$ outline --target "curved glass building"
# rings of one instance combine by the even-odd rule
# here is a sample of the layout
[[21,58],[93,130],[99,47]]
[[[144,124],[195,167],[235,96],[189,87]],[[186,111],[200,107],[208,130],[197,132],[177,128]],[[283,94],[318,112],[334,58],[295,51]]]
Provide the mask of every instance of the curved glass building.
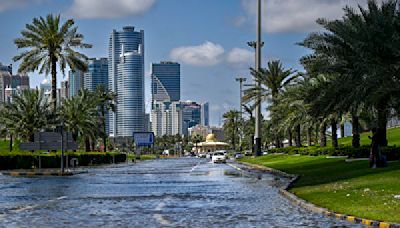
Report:
[[113,30],[110,36],[109,45],[109,53],[108,64],[109,78],[108,83],[109,89],[117,94],[117,99],[116,110],[113,114],[111,111],[109,115],[110,133],[110,137],[132,137],[133,132],[137,132],[144,131],[145,114],[144,97],[144,30],[135,31],[134,27],[128,26],[121,31]]

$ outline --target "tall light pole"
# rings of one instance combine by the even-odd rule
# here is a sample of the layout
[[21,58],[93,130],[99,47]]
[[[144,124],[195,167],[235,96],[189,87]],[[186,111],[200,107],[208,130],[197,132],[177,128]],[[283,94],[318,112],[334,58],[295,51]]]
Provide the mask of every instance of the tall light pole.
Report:
[[239,120],[241,121],[239,125],[240,129],[239,141],[240,147],[240,151],[242,151],[242,144],[243,130],[242,117],[243,113],[242,109],[243,101],[243,81],[244,83],[247,79],[243,77],[240,77],[236,78],[236,81],[239,82],[240,86],[240,103]]
[[[262,155],[261,146],[261,126],[262,122],[261,117],[261,98],[259,94],[258,93],[256,101],[255,114],[255,136],[254,134],[255,140],[255,152],[256,156],[260,156]],[[261,38],[261,0],[258,0],[258,9],[257,30],[256,51],[256,63],[255,63],[257,72],[260,72],[261,66],[261,47],[262,43]],[[256,87],[261,87],[260,81],[258,81]]]

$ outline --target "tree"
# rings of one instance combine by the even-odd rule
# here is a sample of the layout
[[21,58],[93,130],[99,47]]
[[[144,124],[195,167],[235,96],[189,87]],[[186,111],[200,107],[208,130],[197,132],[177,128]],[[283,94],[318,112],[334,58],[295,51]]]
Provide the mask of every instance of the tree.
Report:
[[97,86],[95,94],[96,94],[98,102],[98,106],[100,110],[102,127],[103,131],[102,130],[102,135],[104,150],[105,153],[107,149],[107,142],[106,121],[106,112],[110,111],[115,112],[115,105],[116,93],[113,92],[106,89],[107,88],[103,85],[101,84]]
[[202,142],[204,140],[202,136],[197,134],[195,134],[195,135],[191,137],[192,144],[193,142],[195,145],[196,152],[198,152],[197,149],[198,143]]
[[25,28],[21,33],[22,37],[14,40],[15,43],[18,49],[23,49],[25,50],[13,58],[14,61],[22,61],[19,67],[18,71],[22,73],[31,72],[39,70],[39,73],[45,73],[47,76],[51,71],[52,85],[52,108],[55,113],[57,102],[57,65],[64,75],[67,65],[74,70],[87,71],[87,66],[86,62],[87,58],[85,55],[74,50],[76,48],[91,48],[93,45],[83,43],[83,35],[77,32],[77,27],[74,27],[74,20],[70,19],[65,22],[64,24],[60,25],[60,15],[55,15],[50,14],[45,18],[42,17],[34,18],[32,24],[26,24]]
[[[255,80],[255,85],[244,91],[244,95],[243,99],[245,103],[253,101],[256,105],[258,95],[261,101],[267,101],[274,104],[280,92],[282,92],[286,86],[293,82],[299,75],[294,70],[290,69],[285,69],[282,64],[280,60],[269,61],[267,68],[263,68],[258,71],[251,68],[251,72]],[[280,135],[278,134],[276,137],[276,144],[279,148],[281,145]],[[280,117],[271,113],[272,123],[279,122],[275,119]],[[261,84],[260,88],[257,84]],[[276,126],[272,126],[273,128]]]
[[0,123],[6,127],[9,130],[11,138],[13,134],[17,137],[19,137],[23,140],[28,141],[34,141],[34,133],[48,128],[50,124],[54,123],[54,114],[51,113],[49,102],[42,92],[38,90],[23,90],[20,95],[13,95],[11,103],[5,103],[1,109],[0,114]]
[[[344,98],[342,103],[347,101],[351,104],[359,103],[363,103],[367,109],[373,109],[375,113],[374,123],[376,130],[375,138],[379,146],[387,146],[386,129],[388,114],[393,100],[398,94],[400,82],[400,66],[399,68],[400,56],[398,54],[400,50],[400,14],[397,8],[397,1],[393,0],[384,1],[380,4],[373,0],[369,0],[367,8],[359,7],[360,13],[349,7],[344,8],[345,16],[339,20],[330,21],[323,19],[319,19],[318,23],[325,28],[326,32],[311,34],[302,44],[314,51],[313,56],[321,56],[331,63],[326,65],[323,70],[327,72],[336,74],[337,78],[335,79],[336,85],[342,85],[338,88],[352,87],[346,90],[342,97]],[[357,111],[357,106],[352,108]]]
[[61,108],[60,113],[61,118],[64,122],[67,129],[72,132],[73,139],[77,141],[79,136],[82,136],[85,142],[86,151],[90,151],[90,138],[92,141],[96,140],[99,134],[99,130],[98,126],[100,125],[99,117],[99,113],[97,107],[97,100],[93,99],[94,95],[86,90],[81,90],[77,95],[65,100]]
[[225,135],[229,138],[229,142],[231,143],[233,151],[234,150],[236,150],[236,145],[239,140],[239,132],[238,128],[240,123],[239,117],[240,119],[240,114],[238,111],[234,110],[231,110],[229,111],[223,115],[224,120],[223,129]]

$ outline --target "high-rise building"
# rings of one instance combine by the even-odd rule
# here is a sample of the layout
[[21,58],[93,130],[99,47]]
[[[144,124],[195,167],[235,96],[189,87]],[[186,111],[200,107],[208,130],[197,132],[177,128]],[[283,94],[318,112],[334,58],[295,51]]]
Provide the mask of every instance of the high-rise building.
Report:
[[12,76],[12,64],[8,65],[9,66],[5,65],[3,65],[0,61],[0,72],[4,71],[5,72],[9,72]]
[[209,103],[207,102],[205,102],[201,104],[201,125],[205,126],[209,126]]
[[188,128],[190,128],[199,124],[201,124],[201,105],[191,101],[185,101],[187,102],[182,102],[182,113],[183,129],[183,133],[184,135],[188,135]]
[[69,82],[67,81],[61,81],[61,89],[60,91],[61,95],[61,99],[68,99],[69,97],[69,93],[68,95],[69,89]]
[[[11,101],[10,99],[12,95],[15,95],[21,92],[22,90],[29,89],[30,86],[29,81],[29,77],[26,75],[11,75],[10,72],[6,71],[0,71],[0,102]],[[7,99],[6,94],[7,92],[8,97]]]
[[180,101],[180,64],[173,62],[168,62],[164,61],[159,63],[152,63],[152,74],[151,76],[152,80],[151,84],[152,94],[152,101]]
[[39,87],[41,91],[43,91],[44,94],[50,102],[51,99],[51,92],[52,88],[51,83],[48,79],[44,79],[40,84],[40,87]]
[[68,76],[69,91],[68,92],[69,97],[72,97],[78,94],[79,92],[83,87],[83,72],[81,71],[70,70]]
[[90,91],[95,91],[97,86],[102,84],[106,87],[104,88],[108,88],[108,60],[107,58],[103,58],[97,59],[93,58],[88,60],[88,71],[84,73],[84,88]]
[[177,134],[181,135],[183,131],[182,118],[182,103],[178,101],[171,102],[169,101],[153,101],[152,114],[151,116],[152,120],[152,130],[156,136],[171,135],[177,135]]
[[112,30],[109,41],[108,76],[108,89],[116,93],[117,97],[116,109],[114,113],[109,112],[109,135],[112,137],[132,137],[133,132],[137,132],[144,131],[145,124],[144,81],[144,31],[135,31],[135,27],[127,26],[121,31]]

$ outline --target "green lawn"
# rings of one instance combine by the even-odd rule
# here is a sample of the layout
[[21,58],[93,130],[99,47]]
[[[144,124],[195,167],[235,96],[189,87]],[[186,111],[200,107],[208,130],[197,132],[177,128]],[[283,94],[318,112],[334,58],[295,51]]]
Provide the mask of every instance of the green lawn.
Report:
[[[395,146],[400,146],[400,127],[395,127],[397,128],[392,128],[387,130],[387,136],[388,144],[392,146],[397,145]],[[371,144],[371,140],[367,137],[372,135],[371,132],[366,132],[361,134],[360,143],[362,145],[369,145]],[[352,144],[352,137],[350,136],[351,137],[347,137],[339,139],[339,144],[342,145],[347,146],[351,146]],[[330,141],[329,144],[327,145],[330,145]]]
[[341,159],[328,159],[322,156],[317,157],[301,156],[279,155],[270,155],[257,158],[245,158],[241,161],[262,165],[281,170],[288,173],[300,175],[300,179],[298,181],[290,191],[302,198],[307,200],[315,204],[329,209],[336,212],[346,214],[372,219],[400,223],[400,199],[395,199],[394,195],[400,195],[400,162],[396,162],[390,163],[388,168],[378,169],[372,169],[368,168],[368,161],[360,161],[348,163]]

